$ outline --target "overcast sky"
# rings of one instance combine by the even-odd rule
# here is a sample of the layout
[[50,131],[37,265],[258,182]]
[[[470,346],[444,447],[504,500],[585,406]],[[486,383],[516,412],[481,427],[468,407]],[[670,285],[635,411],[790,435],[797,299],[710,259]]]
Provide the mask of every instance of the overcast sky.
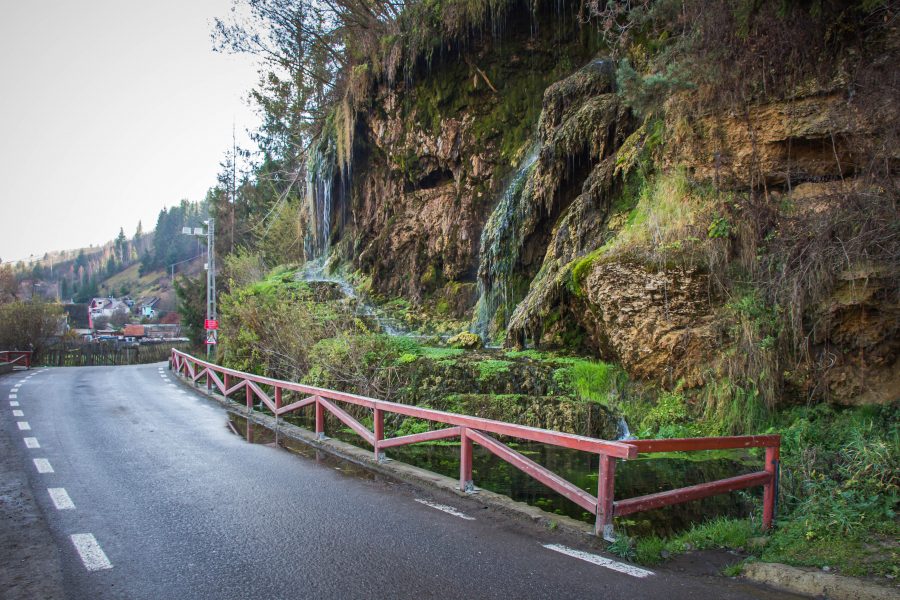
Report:
[[255,68],[249,59],[213,52],[209,34],[213,17],[227,16],[232,0],[0,0],[0,256],[4,261],[22,259],[30,255],[103,243],[116,236],[121,226],[130,237],[141,219],[145,231],[154,227],[159,210],[186,198],[199,201],[215,182],[220,163],[232,144],[232,121],[236,126],[239,145],[249,146],[244,132],[257,122],[245,99],[256,80]]

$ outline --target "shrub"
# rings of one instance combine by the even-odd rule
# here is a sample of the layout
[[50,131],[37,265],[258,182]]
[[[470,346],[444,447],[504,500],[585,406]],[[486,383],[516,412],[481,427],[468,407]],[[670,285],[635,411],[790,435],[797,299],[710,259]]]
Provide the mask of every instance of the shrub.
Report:
[[609,407],[611,402],[617,399],[625,382],[625,373],[618,367],[602,361],[594,361],[582,359],[562,359],[555,362],[566,362],[566,366],[556,369],[553,374],[554,383],[560,388],[561,393],[573,396],[583,401],[591,402]]
[[27,302],[15,301],[0,305],[0,350],[30,350],[34,352],[33,360],[37,361],[52,337],[56,334],[62,314],[61,306],[37,301]]

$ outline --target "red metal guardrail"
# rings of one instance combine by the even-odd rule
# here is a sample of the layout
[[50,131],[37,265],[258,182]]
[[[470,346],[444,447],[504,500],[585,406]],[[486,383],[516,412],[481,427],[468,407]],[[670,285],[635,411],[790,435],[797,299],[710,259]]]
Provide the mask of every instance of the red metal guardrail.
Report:
[[[315,433],[323,439],[325,431],[325,411],[330,412],[373,447],[376,460],[383,460],[386,449],[403,445],[449,438],[460,438],[460,490],[473,492],[472,465],[472,443],[476,443],[596,516],[595,532],[608,539],[613,537],[613,517],[680,503],[760,485],[764,487],[763,528],[771,528],[774,519],[777,487],[780,435],[771,435],[645,440],[609,441],[391,402],[244,373],[207,362],[173,348],[170,365],[178,374],[189,377],[195,384],[203,377],[208,389],[216,388],[226,397],[244,388],[247,408],[251,412],[255,399],[261,401],[276,417],[311,406],[315,406]],[[628,499],[614,500],[615,459],[632,459],[641,453],[748,448],[765,447],[765,462],[763,470],[730,478]],[[596,497],[585,491],[494,438],[490,434],[506,436],[598,454],[600,458],[598,489]],[[384,435],[384,413],[399,414],[449,426],[427,432],[386,439]],[[373,413],[374,431],[370,430],[334,402],[351,404],[371,409]],[[308,397],[284,405],[282,399],[285,391],[297,392]],[[271,397],[261,386],[272,388]]]
[[31,365],[32,351],[0,351],[0,363],[8,363],[16,365],[17,364],[30,369]]

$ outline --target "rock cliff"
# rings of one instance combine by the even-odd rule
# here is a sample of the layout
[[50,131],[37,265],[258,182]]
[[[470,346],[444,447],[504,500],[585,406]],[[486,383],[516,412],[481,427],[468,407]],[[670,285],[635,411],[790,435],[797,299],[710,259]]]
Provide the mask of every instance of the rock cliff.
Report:
[[326,168],[315,166],[327,189],[318,195],[334,206],[313,205],[323,249],[371,278],[372,290],[383,297],[403,296],[418,306],[440,306],[457,318],[472,318],[472,329],[490,342],[576,349],[622,364],[631,377],[667,386],[698,387],[722,377],[765,389],[765,398],[823,398],[840,403],[887,402],[898,398],[898,280],[896,215],[897,103],[876,94],[864,101],[847,79],[836,78],[775,97],[746,101],[741,111],[720,106],[704,111],[678,110],[693,92],[673,88],[663,111],[638,115],[618,87],[616,67],[591,29],[551,11],[544,15],[555,27],[535,28],[535,16],[510,12],[501,35],[486,33],[469,42],[448,42],[428,61],[421,60],[404,82],[372,80],[330,131],[335,149]]

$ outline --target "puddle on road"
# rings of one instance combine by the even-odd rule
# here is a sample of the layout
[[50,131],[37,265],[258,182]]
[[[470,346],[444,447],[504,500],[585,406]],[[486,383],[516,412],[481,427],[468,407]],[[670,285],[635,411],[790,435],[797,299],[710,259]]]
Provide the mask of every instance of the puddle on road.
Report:
[[371,481],[385,481],[384,477],[367,469],[341,459],[301,442],[277,433],[271,429],[258,423],[250,423],[249,436],[247,419],[233,413],[229,413],[226,425],[232,432],[250,443],[266,445],[283,448],[293,453],[313,461],[322,466],[339,472],[346,475]]

